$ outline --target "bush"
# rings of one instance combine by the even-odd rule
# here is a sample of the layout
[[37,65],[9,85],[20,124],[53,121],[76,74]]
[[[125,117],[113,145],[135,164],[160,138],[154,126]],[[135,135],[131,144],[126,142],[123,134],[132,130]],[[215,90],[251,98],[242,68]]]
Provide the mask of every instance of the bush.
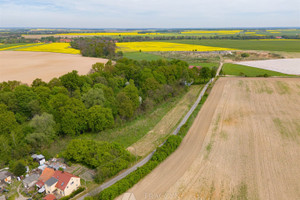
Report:
[[60,200],[68,200],[72,198],[78,194],[85,190],[85,188],[83,187],[79,187],[79,188],[70,194],[70,195],[60,198]]
[[73,139],[68,145],[66,150],[63,153],[63,157],[69,161],[75,162],[77,163],[81,163],[91,168],[97,169],[97,174],[96,172],[95,180],[97,183],[101,183],[106,179],[111,177],[115,175],[122,170],[127,168],[132,161],[136,158],[123,148],[123,147],[116,143],[110,143],[101,141],[97,141],[85,139]]
[[242,52],[241,57],[246,58],[244,57],[248,57],[251,56],[247,53],[243,53]]
[[149,162],[148,162],[143,166],[139,168],[138,169],[127,176],[113,185],[107,188],[101,192],[93,199],[106,200],[111,200],[115,198],[125,192],[138,182],[140,180],[148,174],[160,163],[167,158],[170,154],[174,152],[180,144],[182,140],[182,137],[173,135],[168,138],[163,146],[159,147],[152,157]]

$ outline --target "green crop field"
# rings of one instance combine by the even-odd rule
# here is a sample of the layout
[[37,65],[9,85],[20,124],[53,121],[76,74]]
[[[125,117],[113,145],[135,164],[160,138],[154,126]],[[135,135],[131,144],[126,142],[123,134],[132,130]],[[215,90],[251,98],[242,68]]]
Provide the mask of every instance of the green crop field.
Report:
[[197,62],[195,63],[189,63],[189,65],[196,66],[206,67],[210,68],[217,67],[218,69],[219,63],[213,63],[215,62],[209,63]]
[[140,61],[143,60],[150,61],[154,60],[163,59],[163,57],[149,53],[139,52],[126,52],[125,54],[124,52],[124,57],[129,58],[127,59],[132,59]]
[[300,40],[171,40],[167,42],[170,42],[188,44],[202,45],[209,46],[219,47],[230,48],[246,50],[260,50],[277,51],[296,52],[300,52]]
[[232,75],[239,76],[244,75],[249,77],[253,77],[260,76],[266,74],[269,76],[292,76],[278,72],[272,71],[258,68],[235,64],[229,63],[225,63],[223,66],[222,70],[225,75]]

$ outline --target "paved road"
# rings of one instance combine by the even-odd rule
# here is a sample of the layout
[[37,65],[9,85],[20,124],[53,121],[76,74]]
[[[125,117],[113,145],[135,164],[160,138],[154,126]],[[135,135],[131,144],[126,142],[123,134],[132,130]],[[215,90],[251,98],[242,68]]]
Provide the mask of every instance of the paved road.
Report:
[[[128,175],[132,172],[136,170],[137,168],[142,166],[148,162],[151,158],[156,150],[155,150],[149,154],[149,155],[132,167],[128,169],[122,173],[108,181],[104,183],[98,187],[86,194],[79,198],[78,199],[78,200],[82,200],[86,197],[89,196],[93,196],[99,193],[103,190],[109,187],[118,181],[122,179]],[[177,135],[180,129],[186,122],[197,106],[200,102],[208,87],[214,80],[216,78],[212,78],[204,87],[199,96],[194,104],[182,120],[178,126],[172,134],[175,135]],[[216,76],[218,76],[223,64],[221,61],[220,64],[216,74]],[[164,143],[160,145],[161,147]]]

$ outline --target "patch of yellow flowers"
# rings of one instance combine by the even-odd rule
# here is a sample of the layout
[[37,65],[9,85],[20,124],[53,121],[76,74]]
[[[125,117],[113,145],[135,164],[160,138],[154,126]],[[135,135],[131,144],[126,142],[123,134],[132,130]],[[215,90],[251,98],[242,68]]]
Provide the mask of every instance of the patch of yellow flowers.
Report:
[[181,44],[177,43],[161,42],[128,42],[124,43],[118,43],[116,44],[119,49],[120,50],[124,52],[130,52],[143,51],[147,52],[156,51],[196,51],[194,50],[201,51],[222,51],[233,50],[235,49],[217,47],[205,46],[201,45]]
[[79,50],[71,48],[69,43],[48,43],[50,44],[45,44],[37,46],[27,47],[29,48],[16,49],[16,51],[30,51],[47,52],[63,53],[72,54],[79,54],[80,52]]
[[201,30],[194,30],[190,31],[180,32],[183,34],[199,34],[203,33],[208,34],[206,33],[213,34],[218,34],[223,35],[232,34],[236,34],[241,32],[241,30],[206,30],[208,31],[204,30],[205,31]]
[[130,32],[105,32],[101,33],[73,33],[57,34],[58,35],[67,35],[84,36],[137,36],[154,35],[159,35],[162,33],[146,33]]

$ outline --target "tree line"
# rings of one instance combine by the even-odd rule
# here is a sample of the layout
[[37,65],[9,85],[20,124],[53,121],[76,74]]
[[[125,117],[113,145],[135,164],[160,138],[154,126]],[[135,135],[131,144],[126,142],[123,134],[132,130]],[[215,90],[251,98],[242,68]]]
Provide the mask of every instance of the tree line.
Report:
[[[57,140],[61,137],[69,136],[74,137],[85,132],[98,133],[102,131],[119,125],[126,121],[130,120],[134,117],[150,110],[157,104],[168,99],[178,95],[186,89],[186,83],[191,83],[196,79],[200,79],[199,70],[193,69],[189,69],[187,63],[179,60],[168,61],[164,60],[150,61],[135,61],[124,58],[119,60],[114,65],[111,61],[105,64],[97,63],[92,66],[91,72],[87,75],[80,75],[75,71],[70,72],[58,78],[54,78],[47,83],[39,79],[34,80],[30,86],[21,83],[17,81],[1,82],[0,85],[0,166],[8,165],[10,161],[19,160],[29,156],[31,153],[40,152],[47,148],[53,142]],[[208,72],[204,74],[210,76]]]
[[111,59],[116,57],[116,45],[114,41],[113,40],[109,40],[96,37],[90,38],[85,38],[81,37],[81,38],[74,39],[71,43],[71,47],[80,50],[80,51],[83,56],[92,57],[98,57],[107,58]]

